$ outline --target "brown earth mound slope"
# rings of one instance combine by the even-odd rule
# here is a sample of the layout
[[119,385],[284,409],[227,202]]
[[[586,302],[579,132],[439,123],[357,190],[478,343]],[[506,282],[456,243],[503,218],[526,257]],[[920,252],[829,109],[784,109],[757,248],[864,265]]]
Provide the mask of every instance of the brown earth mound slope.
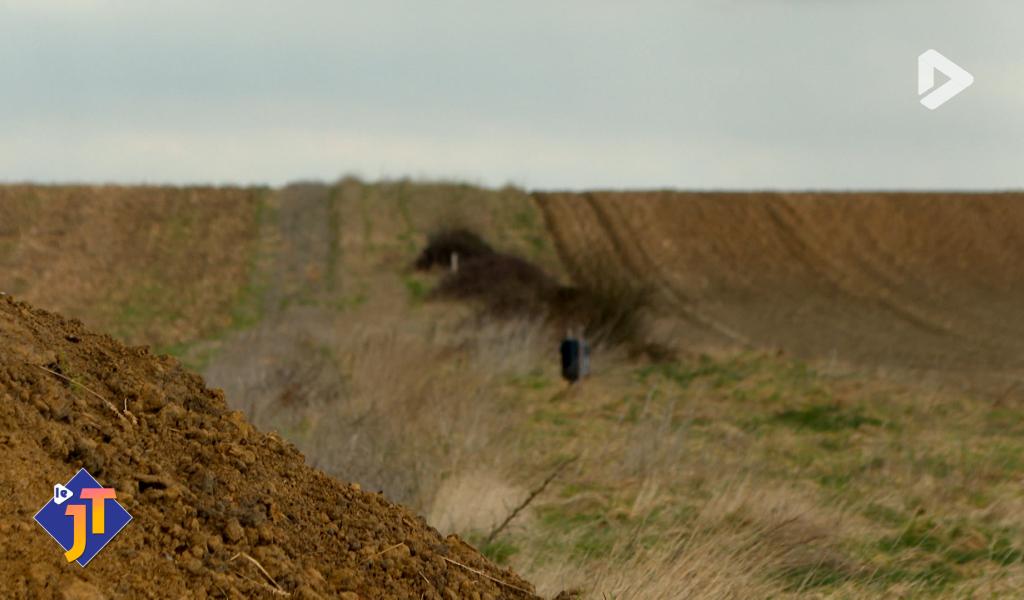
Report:
[[844,360],[860,364],[939,371],[975,381],[984,379],[1008,384],[1024,367],[1024,194],[858,193],[628,193],[536,194],[566,267],[580,280],[616,276],[649,280],[658,287],[672,311],[692,323],[692,343],[713,341],[752,346],[782,348],[805,357]]
[[[220,391],[207,389],[199,376],[184,371],[173,358],[152,356],[146,348],[123,346],[109,337],[88,332],[79,324],[0,296],[0,532],[4,554],[0,564],[0,587],[4,598],[246,598],[250,597],[435,598],[530,598],[532,587],[507,570],[497,568],[456,537],[444,538],[419,517],[379,496],[341,483],[305,465],[301,454],[278,437],[254,430],[240,413],[228,411]],[[103,483],[116,488],[117,498],[135,518],[86,568],[67,563],[55,542],[31,520],[35,512],[47,501],[55,482],[64,482],[83,465]],[[44,369],[61,373],[75,385]]]

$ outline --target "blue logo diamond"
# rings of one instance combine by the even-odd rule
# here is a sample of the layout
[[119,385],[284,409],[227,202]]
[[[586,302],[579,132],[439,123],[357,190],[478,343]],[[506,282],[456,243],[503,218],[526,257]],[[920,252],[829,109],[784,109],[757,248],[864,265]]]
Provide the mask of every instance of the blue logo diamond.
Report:
[[116,495],[114,488],[105,488],[82,467],[66,484],[55,484],[53,497],[36,513],[34,519],[65,551],[67,562],[75,561],[84,568],[98,552],[104,548],[133,518],[115,499]]

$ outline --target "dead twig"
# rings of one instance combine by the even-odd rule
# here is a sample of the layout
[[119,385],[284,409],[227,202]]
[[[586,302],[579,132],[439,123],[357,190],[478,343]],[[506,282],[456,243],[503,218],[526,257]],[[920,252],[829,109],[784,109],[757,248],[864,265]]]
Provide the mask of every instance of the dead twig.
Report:
[[127,421],[128,419],[125,415],[118,411],[114,405],[108,400],[82,383],[77,381],[58,372],[37,364],[29,363],[38,368],[51,374],[56,376],[61,379],[78,386],[100,400],[118,417]]
[[460,567],[483,577],[489,580],[506,587],[529,595],[534,597],[534,593],[529,590],[519,587],[496,578],[482,571],[469,566],[454,560],[447,557],[442,557],[446,562]]
[[282,596],[289,597],[290,593],[273,587],[265,582],[260,581],[242,573],[237,573],[237,576],[253,585],[265,590],[272,594]]
[[519,505],[494,529],[489,534],[486,539],[486,543],[491,543],[500,532],[545,489],[568,465],[576,461],[580,457],[576,456],[561,463],[540,485],[530,493],[528,497]]
[[386,553],[399,547],[405,546],[405,543],[398,543],[376,553],[370,556],[369,559],[371,559]]
[[281,588],[280,586],[259,562],[254,558],[246,553],[242,552],[236,554],[229,559],[229,563],[240,557],[244,558],[251,562],[273,587],[272,590],[281,595],[289,596],[290,594]]
[[123,412],[129,419],[133,424],[133,425],[137,425],[138,421],[134,414],[129,410],[127,404],[128,400],[125,396],[123,406]]
[[230,597],[228,595],[217,583],[213,583],[213,587],[226,599]]

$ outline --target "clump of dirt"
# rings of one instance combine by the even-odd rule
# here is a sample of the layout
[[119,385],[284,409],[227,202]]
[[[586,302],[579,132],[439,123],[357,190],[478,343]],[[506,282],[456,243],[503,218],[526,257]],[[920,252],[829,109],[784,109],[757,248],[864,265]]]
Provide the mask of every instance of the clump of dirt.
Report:
[[[346,485],[306,465],[300,452],[276,435],[256,431],[239,412],[228,411],[221,391],[208,389],[200,376],[185,371],[174,358],[152,355],[146,347],[125,347],[108,336],[89,332],[79,323],[0,296],[0,487],[0,532],[6,549],[0,572],[5,597],[49,598],[64,594],[64,598],[328,598],[535,598],[532,586],[508,570],[498,568],[456,536],[443,537],[417,515],[355,485]],[[103,484],[116,488],[117,499],[135,518],[85,569],[66,562],[59,547],[31,518],[48,499],[53,483],[65,481],[83,466]]]

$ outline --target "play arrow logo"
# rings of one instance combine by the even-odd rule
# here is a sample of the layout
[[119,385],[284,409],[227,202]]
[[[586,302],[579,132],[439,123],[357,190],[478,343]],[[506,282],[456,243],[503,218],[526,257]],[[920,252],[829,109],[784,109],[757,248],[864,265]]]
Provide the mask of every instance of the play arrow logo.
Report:
[[[918,56],[918,95],[929,93],[920,99],[920,103],[932,111],[939,107],[974,83],[974,76],[934,49],[930,49]],[[935,90],[935,73],[936,69],[950,79]]]

